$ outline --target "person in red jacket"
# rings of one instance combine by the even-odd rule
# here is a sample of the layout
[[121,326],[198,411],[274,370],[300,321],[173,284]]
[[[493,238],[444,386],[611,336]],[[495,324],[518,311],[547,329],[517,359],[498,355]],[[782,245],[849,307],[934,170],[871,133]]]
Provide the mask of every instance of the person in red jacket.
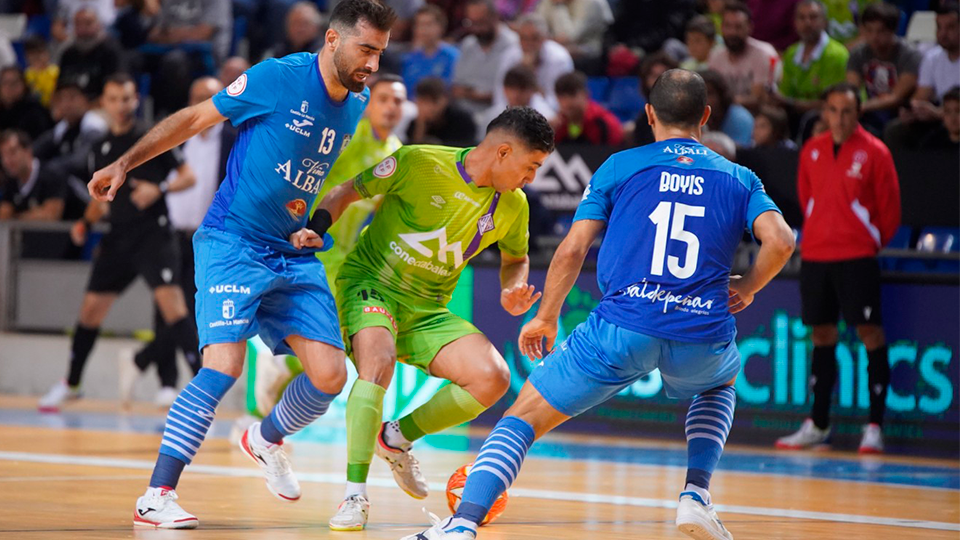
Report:
[[799,200],[805,215],[801,241],[801,289],[803,322],[812,327],[813,354],[812,367],[813,404],[811,418],[807,419],[798,432],[777,441],[778,448],[804,448],[824,443],[829,435],[831,397],[837,374],[836,346],[838,341],[838,314],[842,313],[848,325],[854,326],[867,351],[870,398],[870,419],[862,435],[860,453],[878,453],[883,451],[881,428],[890,376],[890,370],[881,317],[880,272],[876,254],[894,235],[900,223],[901,211],[898,178],[890,152],[882,142],[859,125],[860,101],[858,90],[847,82],[830,87],[825,93],[822,115],[829,127],[828,131],[809,140],[801,152],[798,176]]
[[618,146],[622,143],[623,137],[622,127],[616,116],[598,103],[590,99],[587,87],[587,78],[582,72],[571,72],[558,78],[555,84],[555,91],[559,106],[559,113],[553,123],[556,143],[583,143],[595,145]]

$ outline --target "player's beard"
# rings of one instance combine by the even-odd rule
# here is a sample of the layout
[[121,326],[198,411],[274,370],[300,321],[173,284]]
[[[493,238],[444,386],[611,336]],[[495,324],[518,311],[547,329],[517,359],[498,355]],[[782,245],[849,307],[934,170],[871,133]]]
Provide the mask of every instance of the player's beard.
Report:
[[369,76],[372,72],[364,69],[352,70],[346,63],[340,50],[338,49],[333,56],[334,65],[336,69],[338,78],[343,86],[352,92],[358,93],[363,91],[365,87],[365,81],[359,81],[353,76],[357,74],[365,73]]

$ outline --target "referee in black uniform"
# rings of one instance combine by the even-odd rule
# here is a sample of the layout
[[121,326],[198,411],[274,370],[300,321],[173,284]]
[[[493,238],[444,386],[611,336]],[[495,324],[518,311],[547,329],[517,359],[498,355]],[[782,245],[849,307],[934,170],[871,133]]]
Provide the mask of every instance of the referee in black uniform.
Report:
[[[189,317],[184,295],[179,285],[179,247],[168,217],[164,194],[189,188],[195,183],[195,175],[176,149],[147,162],[129,173],[130,180],[118,192],[115,199],[109,204],[91,201],[83,218],[74,225],[71,235],[76,244],[84,243],[91,225],[109,212],[110,231],[101,241],[81,308],[72,346],[68,378],[56,384],[40,401],[40,410],[57,410],[64,401],[80,397],[79,388],[82,372],[99,332],[99,327],[116,299],[138,276],[142,276],[153,291],[155,301],[177,345],[195,371],[200,367],[197,332],[194,321]],[[110,132],[91,149],[90,173],[112,163],[146,133],[147,127],[138,124],[135,116],[139,103],[136,86],[132,78],[124,73],[108,77],[103,90],[102,105],[109,118]],[[147,363],[139,357],[137,365],[141,372],[147,368]]]

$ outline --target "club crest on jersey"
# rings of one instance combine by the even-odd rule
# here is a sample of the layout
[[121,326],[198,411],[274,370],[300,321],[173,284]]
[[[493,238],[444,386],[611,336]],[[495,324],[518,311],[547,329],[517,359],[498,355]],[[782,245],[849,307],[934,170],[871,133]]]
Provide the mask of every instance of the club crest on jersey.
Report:
[[304,199],[296,199],[288,202],[285,206],[287,210],[294,219],[298,219],[302,218],[305,214],[307,209],[307,205]]
[[306,115],[307,114],[309,109],[309,105],[308,101],[304,100],[301,104],[300,110],[302,114]]
[[694,163],[693,159],[687,156],[681,156],[676,159],[677,162],[688,165]]
[[397,165],[397,159],[393,156],[389,156],[378,164],[373,170],[373,176],[380,178],[385,178],[391,176],[396,171]]
[[495,225],[494,220],[492,214],[485,214],[479,219],[477,224],[479,233],[482,235],[495,229]]
[[227,94],[234,97],[241,95],[245,91],[247,84],[247,74],[243,73],[233,82],[227,87]]

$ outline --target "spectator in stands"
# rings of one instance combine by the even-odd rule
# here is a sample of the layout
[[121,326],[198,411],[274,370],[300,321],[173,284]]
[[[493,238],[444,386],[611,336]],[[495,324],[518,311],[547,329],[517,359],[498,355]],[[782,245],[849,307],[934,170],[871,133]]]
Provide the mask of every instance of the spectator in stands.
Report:
[[881,2],[883,0],[823,0],[827,13],[827,31],[832,38],[850,48],[860,42],[860,14],[867,5]]
[[94,144],[106,134],[108,125],[100,114],[92,110],[94,104],[78,83],[62,76],[53,99],[54,116],[58,121],[52,128],[40,136],[34,144],[34,154],[44,165],[53,169],[62,175],[62,180],[68,188],[65,199],[66,205],[64,215],[65,219],[77,219],[82,216],[89,198],[86,184],[89,179],[88,160]]
[[737,154],[737,146],[733,139],[724,133],[715,131],[704,132],[701,138],[701,143],[708,148],[730,161],[735,161]]
[[600,146],[618,147],[623,141],[622,125],[614,114],[590,99],[587,87],[587,78],[582,72],[573,72],[562,76],[557,80],[555,89],[559,105],[559,114],[553,124],[556,135],[556,143],[582,143]]
[[920,64],[917,89],[910,103],[900,109],[899,118],[890,122],[884,132],[884,140],[891,148],[914,147],[931,131],[941,128],[943,112],[938,105],[946,93],[960,82],[960,5],[954,0],[941,3],[936,15],[937,33],[937,46],[927,51]]
[[0,130],[17,129],[24,131],[32,138],[36,137],[50,128],[53,123],[48,110],[28,92],[28,88],[23,71],[16,65],[0,68]]
[[779,79],[781,67],[778,53],[771,44],[750,37],[754,28],[752,11],[744,4],[735,2],[726,5],[723,14],[722,33],[725,47],[715,50],[711,55],[709,62],[710,69],[720,73],[726,80],[732,96],[737,103],[751,110],[756,110]]
[[781,51],[785,49],[797,40],[798,36],[792,18],[799,0],[746,0],[746,4],[751,10],[756,18],[752,35],[756,39],[770,43],[776,50]]
[[[539,112],[547,119],[552,122],[556,116],[556,111],[547,101],[540,91],[534,71],[523,65],[516,65],[505,74],[502,91],[505,97],[505,107],[512,107],[527,106],[533,108]],[[482,114],[478,123],[477,139],[481,140],[485,134],[489,123],[503,112],[504,107],[494,105]]]
[[955,86],[942,96],[942,125],[925,136],[920,143],[920,148],[927,149],[948,149],[953,151],[955,156],[960,146],[960,86]]
[[51,100],[56,87],[60,71],[59,65],[52,63],[49,46],[45,40],[37,36],[32,36],[24,42],[24,50],[27,62],[27,67],[25,71],[25,78],[30,92],[37,96],[44,107],[50,107]]
[[710,56],[717,43],[715,26],[711,20],[705,16],[699,15],[688,21],[685,31],[685,43],[688,49],[689,57],[680,63],[679,67],[694,71],[707,69]]
[[323,46],[323,18],[315,3],[307,1],[302,1],[293,5],[287,12],[285,24],[285,34],[282,41],[265,53],[264,58],[280,58],[295,53],[304,52],[315,53]]
[[751,144],[754,120],[750,112],[744,107],[734,102],[725,78],[715,71],[708,70],[700,73],[705,82],[707,90],[707,101],[712,110],[707,126],[709,130],[723,132],[741,146],[747,146]]
[[12,219],[46,221],[57,221],[61,219],[64,207],[66,185],[57,172],[41,164],[40,160],[35,157],[32,150],[32,141],[25,131],[8,129],[0,133],[0,159],[6,179],[0,185],[0,220]]
[[429,77],[420,81],[416,89],[416,103],[419,115],[409,125],[407,131],[407,143],[412,144],[442,144],[450,146],[469,146],[475,143],[476,127],[472,114],[451,100],[443,79]]
[[113,26],[113,31],[122,47],[126,52],[131,53],[145,43],[155,23],[160,10],[160,0],[116,0],[116,4],[119,10]]
[[505,105],[505,99],[502,93],[504,76],[509,69],[517,65],[523,65],[535,71],[538,83],[552,107],[557,107],[556,95],[552,92],[559,77],[574,70],[573,60],[566,48],[549,38],[549,32],[547,24],[543,17],[535,13],[522,15],[516,22],[517,32],[519,36],[519,45],[510,48],[504,55],[498,77],[498,85],[493,104]]
[[777,447],[791,449],[812,447],[826,442],[830,433],[830,412],[833,389],[837,376],[838,317],[841,312],[848,326],[854,327],[867,352],[868,362],[867,372],[870,401],[869,424],[864,427],[860,453],[878,453],[884,451],[881,427],[884,418],[890,369],[882,322],[878,251],[891,240],[900,224],[900,194],[897,174],[889,149],[858,123],[860,104],[859,87],[841,82],[825,92],[823,114],[830,130],[805,143],[801,154],[797,180],[800,205],[805,214],[801,243],[802,262],[800,282],[803,323],[812,327],[813,354],[811,375],[813,399],[812,414],[797,432],[777,440]]
[[424,0],[383,0],[383,2],[390,6],[397,14],[397,19],[391,30],[391,40],[403,42],[409,41],[410,37],[410,31],[417,13],[425,4]]
[[648,1],[626,0],[619,3],[615,13],[614,22],[610,29],[614,40],[618,43],[650,53],[660,50],[668,39],[673,38],[677,39],[682,38],[687,21],[696,14],[696,0],[672,0]]
[[[164,116],[185,106],[188,100],[189,87],[195,73],[208,72],[217,60],[224,58],[228,55],[233,24],[231,0],[163,0],[156,24],[149,33],[148,42],[161,47],[159,55],[151,54],[147,59],[147,68],[161,84],[154,84],[151,88],[158,116]],[[209,45],[209,51],[203,49],[203,45]]]
[[876,133],[881,133],[885,124],[897,115],[899,108],[907,103],[916,87],[921,54],[895,34],[899,22],[900,10],[892,4],[879,3],[869,5],[864,9],[861,24],[864,42],[851,49],[847,70],[847,81],[857,87],[865,90],[867,97],[862,106],[863,124]]
[[100,96],[104,82],[108,76],[122,69],[122,52],[118,43],[106,33],[95,11],[90,8],[82,8],[74,15],[74,37],[62,54],[60,61],[60,76],[78,84],[92,100]]
[[[402,57],[402,75],[407,88],[414,91],[418,83],[425,77],[440,77],[449,87],[453,81],[454,70],[461,53],[456,47],[442,41],[447,28],[447,20],[443,11],[431,4],[420,8],[414,18],[412,34],[412,49]],[[416,97],[412,94],[410,100]]]
[[499,15],[503,20],[512,21],[521,16],[534,10],[540,0],[495,0],[496,8]]
[[564,46],[574,58],[581,59],[587,62],[599,59],[603,49],[605,34],[609,26],[613,21],[613,15],[607,0],[540,0],[535,10],[548,24],[548,33],[554,41]]
[[783,57],[783,77],[779,87],[779,92],[771,94],[775,101],[799,114],[819,109],[821,95],[826,88],[845,80],[849,53],[841,43],[829,37],[826,31],[827,23],[825,5],[819,0],[802,0],[796,6],[794,22],[801,40],[787,49]]
[[454,75],[453,96],[472,112],[479,112],[492,105],[501,65],[508,50],[519,44],[519,36],[500,21],[491,0],[466,0],[464,23],[465,30],[470,34],[460,43],[460,57],[456,65]]
[[[653,86],[662,73],[679,66],[670,55],[661,52],[645,56],[640,64],[639,75],[640,92],[644,99],[647,99]],[[641,146],[655,142],[652,130],[648,122],[645,107],[639,113],[634,125],[634,129],[631,141],[634,146]],[[712,28],[712,24],[704,18],[703,20]]]
[[797,151],[797,146],[790,138],[789,122],[786,112],[781,108],[765,105],[760,108],[754,120],[753,141],[755,147],[785,148]]
[[117,7],[114,0],[57,0],[51,3],[56,6],[52,11],[53,15],[50,31],[55,50],[62,51],[62,45],[69,41],[76,31],[76,14],[80,11],[86,9],[91,11],[102,27],[110,27],[115,21],[117,13]]
[[223,86],[228,86],[243,74],[246,70],[250,69],[251,65],[244,57],[237,56],[226,59],[222,64],[218,73],[217,77]]

